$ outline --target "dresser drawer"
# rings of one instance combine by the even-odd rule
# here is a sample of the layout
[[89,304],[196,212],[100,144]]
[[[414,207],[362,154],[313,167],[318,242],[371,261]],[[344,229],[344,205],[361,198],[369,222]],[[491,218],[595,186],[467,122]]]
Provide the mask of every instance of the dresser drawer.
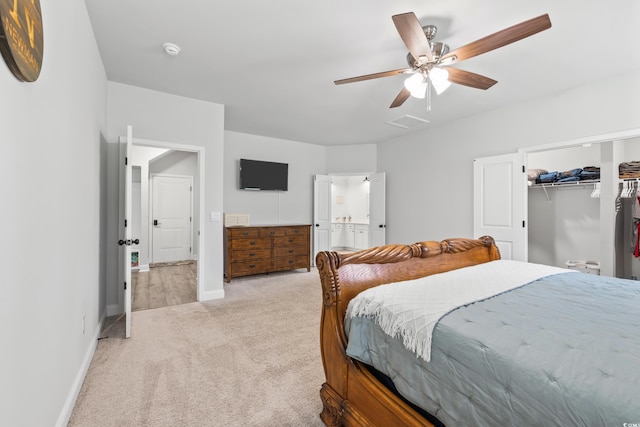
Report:
[[251,261],[261,259],[267,259],[271,258],[271,249],[256,249],[254,250],[234,250],[232,254],[232,262],[235,263],[240,262]]
[[270,238],[243,238],[231,240],[229,243],[232,251],[242,250],[261,249],[271,249],[272,241]]
[[231,274],[235,276],[257,274],[271,271],[272,267],[272,259],[263,259],[261,260],[250,261],[240,262],[235,262],[231,264]]
[[306,256],[294,256],[292,257],[274,258],[273,263],[273,270],[281,270],[303,268],[309,268],[308,257]]
[[274,247],[285,247],[291,245],[295,245],[299,246],[303,245],[308,246],[309,242],[308,236],[290,235],[292,236],[278,237],[274,238]]
[[286,236],[297,235],[304,236],[308,236],[309,234],[309,227],[299,227],[293,228],[286,228],[284,229],[285,233]]
[[298,246],[274,247],[273,254],[274,252],[274,257],[286,257],[297,256],[301,255],[306,256],[310,250],[308,246]]
[[263,237],[273,237],[284,236],[285,234],[285,230],[281,228],[277,228],[273,227],[275,228],[265,228],[260,230],[260,236]]
[[243,238],[260,237],[260,229],[254,228],[248,228],[238,227],[236,228],[227,228],[228,237],[233,239],[238,238]]

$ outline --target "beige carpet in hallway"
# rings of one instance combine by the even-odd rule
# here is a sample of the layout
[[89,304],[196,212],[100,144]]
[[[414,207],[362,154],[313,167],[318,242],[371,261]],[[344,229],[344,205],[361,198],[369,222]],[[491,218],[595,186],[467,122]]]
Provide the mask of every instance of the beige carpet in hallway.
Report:
[[100,340],[70,421],[71,426],[322,426],[319,415],[322,407],[318,391],[324,379],[319,347],[319,328],[322,300],[318,273],[313,269],[255,277],[235,279],[225,286],[225,298],[204,303],[194,303],[135,312],[132,317],[132,337],[124,340],[122,320],[103,333],[110,338]]

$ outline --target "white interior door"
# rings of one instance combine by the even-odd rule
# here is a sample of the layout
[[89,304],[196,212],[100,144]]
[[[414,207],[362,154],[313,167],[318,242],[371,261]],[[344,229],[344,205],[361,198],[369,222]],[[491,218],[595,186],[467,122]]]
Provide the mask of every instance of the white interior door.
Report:
[[369,239],[368,244],[370,247],[386,245],[386,215],[385,207],[386,187],[385,187],[386,173],[382,172],[369,175],[370,185],[369,208]]
[[191,260],[192,238],[192,176],[152,175],[152,208],[151,212],[152,218],[152,258],[154,263]]
[[314,175],[314,251],[312,259],[315,264],[315,257],[319,251],[331,251],[331,178],[327,175]]
[[486,235],[493,237],[500,251],[502,259],[527,261],[527,179],[525,169],[525,153],[515,153],[504,155],[474,159],[474,238]]
[[127,126],[127,136],[119,141],[122,154],[120,157],[120,173],[121,187],[124,191],[122,215],[120,223],[120,238],[119,242],[121,253],[121,272],[123,279],[123,296],[125,323],[125,338],[131,337],[131,309],[132,305],[131,294],[131,257],[132,231],[132,163],[131,159],[132,147],[132,126]]

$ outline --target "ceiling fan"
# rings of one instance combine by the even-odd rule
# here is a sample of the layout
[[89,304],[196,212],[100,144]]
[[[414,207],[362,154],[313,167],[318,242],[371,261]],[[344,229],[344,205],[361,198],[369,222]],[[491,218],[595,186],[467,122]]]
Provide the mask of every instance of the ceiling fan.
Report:
[[[400,106],[411,96],[421,98],[430,97],[431,85],[439,95],[452,83],[454,83],[485,90],[494,85],[497,81],[484,76],[449,66],[459,62],[504,46],[538,33],[551,27],[548,13],[507,28],[482,38],[449,52],[449,48],[445,43],[433,41],[438,29],[433,25],[422,26],[413,12],[391,16],[399,34],[409,51],[407,57],[408,67],[333,81],[337,85],[403,74],[413,74],[405,82],[404,86],[389,107],[394,108]],[[430,110],[430,98],[427,106]]]

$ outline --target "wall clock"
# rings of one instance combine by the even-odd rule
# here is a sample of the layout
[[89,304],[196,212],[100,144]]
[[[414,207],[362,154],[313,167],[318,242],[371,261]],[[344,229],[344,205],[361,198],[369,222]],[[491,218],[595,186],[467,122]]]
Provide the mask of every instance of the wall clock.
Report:
[[35,81],[39,76],[42,64],[43,52],[43,30],[40,0],[0,0],[0,50],[5,61],[15,77],[22,81],[29,82]]

